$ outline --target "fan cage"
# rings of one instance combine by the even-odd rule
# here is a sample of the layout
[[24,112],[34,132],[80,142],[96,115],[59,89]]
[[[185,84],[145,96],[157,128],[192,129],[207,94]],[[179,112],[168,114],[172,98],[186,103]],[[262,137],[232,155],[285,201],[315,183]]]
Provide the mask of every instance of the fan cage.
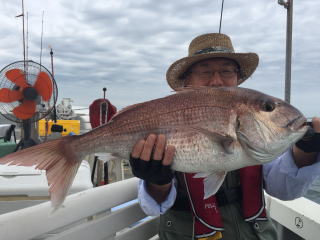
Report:
[[[32,122],[37,121],[47,116],[53,109],[57,100],[58,95],[58,91],[56,83],[52,75],[48,69],[42,65],[33,61],[30,60],[26,61],[18,61],[10,64],[3,68],[0,72],[0,89],[5,88],[12,89],[10,90],[14,90],[18,87],[5,76],[6,72],[12,69],[19,69],[25,72],[25,78],[28,84],[32,86],[34,85],[38,75],[40,72],[44,72],[48,74],[52,80],[53,90],[52,96],[49,101],[43,101],[40,95],[36,100],[36,112],[32,118],[30,119]],[[0,102],[0,112],[4,117],[10,121],[16,122],[21,124],[23,121],[15,116],[11,111],[22,103],[18,101],[14,102],[8,103]]]

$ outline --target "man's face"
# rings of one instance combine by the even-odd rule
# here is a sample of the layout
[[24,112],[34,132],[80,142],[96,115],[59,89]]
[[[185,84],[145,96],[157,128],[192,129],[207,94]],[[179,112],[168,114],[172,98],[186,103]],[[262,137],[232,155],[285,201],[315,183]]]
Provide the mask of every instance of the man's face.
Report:
[[239,75],[237,66],[235,62],[231,60],[223,58],[213,58],[207,60],[201,61],[193,65],[190,70],[190,74],[186,78],[186,86],[198,87],[202,86],[221,87],[226,87],[237,86],[238,78],[239,80]]

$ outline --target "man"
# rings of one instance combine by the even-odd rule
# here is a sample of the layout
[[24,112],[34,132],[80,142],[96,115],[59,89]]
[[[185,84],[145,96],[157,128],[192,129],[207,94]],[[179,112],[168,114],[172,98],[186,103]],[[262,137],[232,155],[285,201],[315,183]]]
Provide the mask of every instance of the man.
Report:
[[[302,196],[312,182],[320,174],[320,158],[318,153],[320,149],[320,118],[314,118],[312,124],[316,133],[310,141],[302,140],[277,159],[258,168],[245,168],[228,173],[224,182],[214,197],[213,204],[208,206],[218,206],[217,214],[208,217],[206,211],[200,214],[192,204],[197,194],[191,195],[193,181],[189,182],[184,174],[177,172],[173,173],[170,169],[175,150],[173,146],[166,146],[166,140],[164,135],[151,134],[145,139],[138,141],[133,148],[130,161],[134,175],[144,180],[140,182],[139,191],[139,201],[142,208],[148,215],[160,215],[160,239],[222,239],[273,239],[277,239],[275,228],[265,214],[264,202],[259,200],[263,196],[262,187],[252,188],[252,180],[261,182],[256,186],[262,186],[272,196],[285,200],[290,200]],[[217,87],[237,86],[247,79],[255,70],[258,64],[258,56],[254,53],[235,53],[230,39],[227,35],[214,33],[198,36],[189,45],[189,56],[181,59],[172,64],[167,71],[167,82],[175,91],[185,87],[200,87],[204,86]],[[162,163],[162,170],[153,172],[152,163]],[[213,221],[214,225],[206,226],[206,217]],[[247,211],[256,211],[255,215],[250,217],[246,216]],[[140,164],[133,164],[139,161],[144,163],[144,168],[134,167]]]

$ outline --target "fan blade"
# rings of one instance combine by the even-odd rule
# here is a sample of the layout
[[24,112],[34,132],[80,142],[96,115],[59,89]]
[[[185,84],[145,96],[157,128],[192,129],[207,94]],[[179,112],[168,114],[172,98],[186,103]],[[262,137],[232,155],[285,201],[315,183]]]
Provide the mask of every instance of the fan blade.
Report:
[[37,77],[37,79],[34,85],[35,88],[44,101],[49,101],[52,95],[53,88],[52,83],[52,81],[50,77],[47,73],[43,72],[40,72]]
[[23,98],[22,92],[21,91],[13,90],[6,88],[2,88],[4,89],[0,89],[0,102],[8,103],[13,102],[19,100]]
[[27,80],[26,82],[25,76],[23,71],[19,69],[12,69],[8,71],[5,74],[8,79],[17,85],[23,88],[27,87],[28,85]]
[[23,120],[31,118],[35,113],[36,109],[36,105],[35,101],[32,101],[24,100],[22,104],[12,110],[13,114],[18,118]]

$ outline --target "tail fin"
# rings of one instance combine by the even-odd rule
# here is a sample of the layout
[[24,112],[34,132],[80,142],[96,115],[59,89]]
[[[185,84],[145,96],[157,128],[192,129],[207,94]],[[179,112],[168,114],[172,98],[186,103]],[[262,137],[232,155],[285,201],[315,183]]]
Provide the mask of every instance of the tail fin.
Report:
[[81,162],[76,151],[75,151],[73,142],[79,136],[67,136],[54,140],[50,141],[25,149],[16,152],[8,155],[0,159],[0,164],[28,166],[35,166],[35,169],[46,170],[46,175],[48,182],[51,201],[53,207],[58,208],[63,202],[76,174]]

